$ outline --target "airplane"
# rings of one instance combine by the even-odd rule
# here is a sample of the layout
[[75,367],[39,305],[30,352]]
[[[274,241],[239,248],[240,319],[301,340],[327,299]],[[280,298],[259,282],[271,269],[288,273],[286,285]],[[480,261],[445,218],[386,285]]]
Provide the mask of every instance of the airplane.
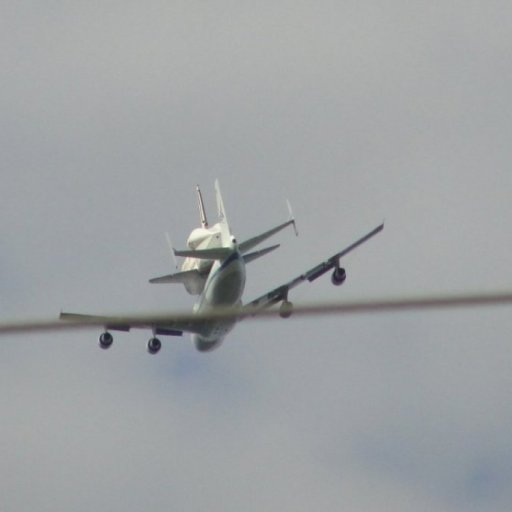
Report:
[[[242,299],[246,281],[246,265],[251,262],[270,253],[280,246],[276,244],[253,252],[255,247],[291,225],[298,236],[294,215],[288,202],[290,215],[288,220],[258,235],[239,243],[230,229],[218,180],[215,180],[215,190],[218,214],[218,223],[209,226],[200,187],[196,188],[200,219],[200,226],[192,231],[187,241],[187,249],[177,250],[171,247],[174,256],[185,258],[180,272],[149,279],[151,284],[176,283],[183,284],[188,293],[198,297],[191,318],[149,318],[145,320],[62,312],[59,319],[72,323],[88,325],[102,325],[105,329],[99,338],[99,346],[104,349],[110,348],[113,342],[113,336],[110,331],[128,331],[132,328],[139,327],[151,329],[153,334],[147,344],[147,351],[151,354],[157,354],[163,346],[158,336],[181,336],[185,333],[190,333],[196,349],[200,352],[209,352],[219,347],[227,335],[241,319],[280,303],[279,315],[286,319],[293,313],[293,305],[288,299],[289,291],[305,281],[311,282],[332,270],[331,281],[337,287],[345,282],[347,273],[340,265],[341,258],[382,231],[384,227],[383,223],[347,247],[305,272],[244,305]],[[230,309],[236,309],[239,314],[215,314]]]

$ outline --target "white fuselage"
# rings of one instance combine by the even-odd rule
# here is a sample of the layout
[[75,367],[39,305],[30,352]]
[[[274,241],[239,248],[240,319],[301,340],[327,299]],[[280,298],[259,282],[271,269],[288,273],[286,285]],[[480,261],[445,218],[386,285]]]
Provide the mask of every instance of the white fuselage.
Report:
[[[241,305],[241,298],[245,287],[246,275],[244,259],[233,240],[231,246],[232,252],[226,259],[216,261],[187,259],[184,264],[188,269],[211,267],[199,298],[194,308],[194,312],[203,313],[215,308]],[[219,346],[225,337],[234,327],[236,320],[225,320],[209,321],[200,326],[199,333],[191,335],[196,349],[202,352],[210,351]],[[195,249],[220,247],[217,226],[213,226],[210,230],[197,231],[197,235],[202,235],[199,243],[195,244],[191,234],[188,245]]]

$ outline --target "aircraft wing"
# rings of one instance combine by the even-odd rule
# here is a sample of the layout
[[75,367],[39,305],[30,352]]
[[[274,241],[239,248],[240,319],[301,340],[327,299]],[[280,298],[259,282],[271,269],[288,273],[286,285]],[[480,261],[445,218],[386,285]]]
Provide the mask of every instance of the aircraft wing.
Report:
[[192,318],[184,318],[183,320],[154,316],[156,317],[130,316],[102,316],[61,312],[59,319],[70,324],[80,324],[86,326],[97,326],[108,330],[129,332],[132,328],[142,328],[151,329],[155,335],[182,336],[183,332],[198,333],[200,328],[200,324]]
[[347,254],[383,230],[385,224],[381,224],[364,236],[346,248],[295,278],[263,295],[244,306],[248,312],[268,307],[282,301],[287,301],[288,292],[300,284],[306,281],[312,282],[324,274],[331,270],[338,268],[340,259]]

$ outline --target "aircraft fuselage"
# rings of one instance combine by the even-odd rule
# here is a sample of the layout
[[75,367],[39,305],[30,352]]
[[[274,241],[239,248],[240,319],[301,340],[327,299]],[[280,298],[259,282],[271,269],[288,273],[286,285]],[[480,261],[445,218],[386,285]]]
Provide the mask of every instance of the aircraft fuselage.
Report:
[[[215,261],[212,266],[201,297],[193,311],[197,313],[203,313],[215,308],[234,306],[241,304],[241,298],[245,287],[246,275],[244,260],[237,247],[233,247],[233,253],[223,261]],[[199,333],[192,336],[193,341],[197,350],[203,352],[210,351],[220,346],[224,338],[233,328],[236,323],[236,319],[205,322]]]

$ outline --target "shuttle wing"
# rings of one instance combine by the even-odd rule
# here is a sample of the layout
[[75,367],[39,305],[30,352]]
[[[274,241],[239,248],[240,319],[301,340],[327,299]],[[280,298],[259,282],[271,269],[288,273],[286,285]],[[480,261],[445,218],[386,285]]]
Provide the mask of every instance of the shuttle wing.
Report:
[[184,271],[157,277],[150,279],[149,282],[153,284],[171,283],[175,283],[186,284],[190,283],[194,284],[198,281],[202,279],[200,272],[197,270],[190,270],[188,271]]
[[203,290],[207,277],[207,273],[202,273],[195,269],[193,270],[179,272],[153,278],[148,281],[152,284],[175,284],[173,283],[183,284],[186,290],[193,295],[199,295]]
[[268,307],[279,302],[287,300],[289,291],[305,281],[311,282],[318,278],[329,271],[338,267],[340,259],[347,254],[383,230],[385,224],[381,224],[364,236],[346,248],[320,263],[297,277],[265,294],[249,303],[244,307],[249,311]]

